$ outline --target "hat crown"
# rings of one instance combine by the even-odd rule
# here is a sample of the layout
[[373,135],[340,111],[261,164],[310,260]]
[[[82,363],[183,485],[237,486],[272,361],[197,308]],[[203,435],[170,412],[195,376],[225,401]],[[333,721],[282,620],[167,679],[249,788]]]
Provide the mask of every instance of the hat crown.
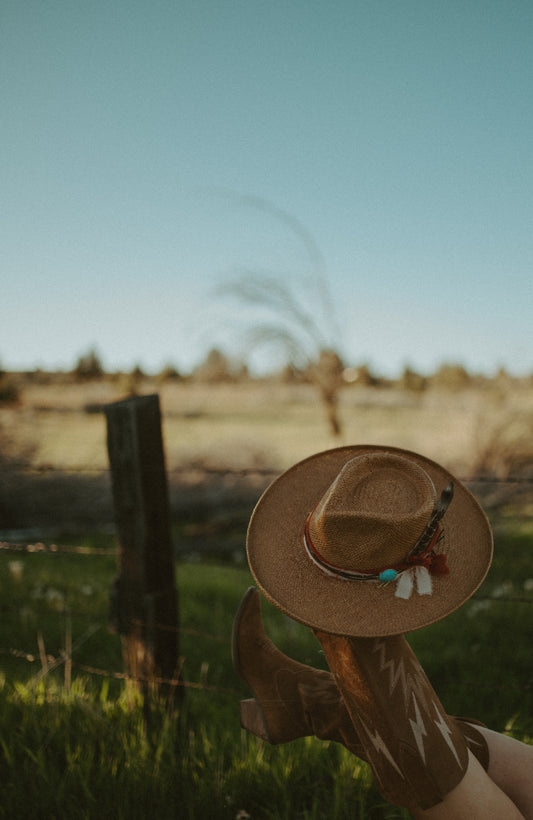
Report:
[[309,520],[309,532],[314,548],[328,564],[345,570],[365,572],[377,571],[399,563],[413,548],[426,526],[435,504],[436,494],[433,482],[424,469],[411,460],[390,453],[368,453],[349,460],[320,500]]

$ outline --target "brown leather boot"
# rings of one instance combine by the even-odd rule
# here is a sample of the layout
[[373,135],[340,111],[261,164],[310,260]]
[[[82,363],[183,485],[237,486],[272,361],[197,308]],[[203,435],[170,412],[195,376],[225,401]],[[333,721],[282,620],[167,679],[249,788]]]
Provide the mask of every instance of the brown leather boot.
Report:
[[415,655],[403,635],[374,638],[360,638],[332,635],[315,630],[364,749],[381,794],[392,803],[403,807],[428,809],[440,802],[459,784],[466,772],[469,760],[467,740],[458,722],[447,715]]
[[260,595],[256,588],[250,587],[243,598],[235,617],[233,629],[232,654],[235,671],[249,684],[255,698],[240,701],[240,718],[242,727],[272,744],[283,743],[301,737],[311,735],[340,742],[360,758],[364,753],[333,676],[330,672],[315,669],[287,657],[267,637],[261,620]]
[[[356,730],[333,674],[297,662],[283,654],[270,640],[264,630],[261,618],[260,595],[256,588],[250,587],[244,595],[234,620],[232,650],[234,669],[250,687],[255,698],[240,701],[240,719],[242,727],[271,744],[278,744],[313,734],[322,739],[339,742],[361,759],[368,760],[368,756]],[[488,765],[488,748],[484,737],[472,724],[483,725],[471,719],[447,718],[457,724],[471,750],[486,769]]]

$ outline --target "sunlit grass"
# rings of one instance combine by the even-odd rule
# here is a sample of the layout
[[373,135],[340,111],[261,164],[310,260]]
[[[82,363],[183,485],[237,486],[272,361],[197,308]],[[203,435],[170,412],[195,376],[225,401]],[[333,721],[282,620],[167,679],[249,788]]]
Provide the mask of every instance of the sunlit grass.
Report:
[[261,818],[327,817],[336,818],[373,817],[381,799],[375,791],[367,767],[341,747],[308,738],[275,749],[243,732],[233,721],[221,720],[217,707],[191,697],[181,710],[170,716],[161,705],[153,705],[148,721],[139,699],[123,694],[119,698],[97,697],[78,679],[67,697],[60,687],[43,680],[36,686],[18,684],[3,691],[4,713],[9,717],[2,730],[2,771],[6,776],[0,815],[7,817],[98,817],[139,818],[148,816],[226,818],[246,817]]
[[[163,703],[152,702],[148,713],[137,691],[120,679],[83,671],[86,666],[115,673],[122,670],[120,639],[108,630],[108,593],[116,568],[116,556],[0,554],[0,588],[4,610],[0,625],[0,818],[220,818],[224,820],[271,820],[401,818],[409,815],[385,803],[376,790],[368,768],[339,745],[307,737],[281,746],[270,746],[239,729],[238,701],[250,693],[233,671],[230,654],[231,626],[240,598],[252,581],[248,569],[210,564],[180,565],[177,574],[180,602],[180,650],[184,680],[206,688],[189,688],[170,714]],[[529,741],[533,735],[530,654],[533,629],[531,603],[508,603],[510,595],[533,602],[530,533],[506,531],[497,544],[496,560],[480,596],[490,596],[487,607],[479,597],[442,622],[409,638],[448,712],[469,715]],[[310,630],[290,620],[264,601],[263,614],[267,632],[284,651],[302,662],[324,667],[322,650]],[[68,687],[63,659],[68,627],[72,632],[72,681]]]

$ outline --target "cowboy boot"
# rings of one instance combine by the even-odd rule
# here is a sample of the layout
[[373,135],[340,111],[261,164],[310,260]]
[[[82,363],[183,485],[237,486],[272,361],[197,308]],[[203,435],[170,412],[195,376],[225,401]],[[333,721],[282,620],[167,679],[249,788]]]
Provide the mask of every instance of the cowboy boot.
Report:
[[[252,688],[255,698],[240,701],[240,720],[242,727],[271,744],[278,744],[313,734],[321,739],[339,742],[361,759],[367,760],[367,756],[332,673],[318,670],[288,658],[268,638],[262,625],[259,591],[251,586],[244,596],[234,620],[232,653],[235,671]],[[470,724],[479,722],[468,719],[456,718],[469,747],[484,767],[488,768],[488,748],[484,737]]]
[[286,657],[268,638],[262,626],[259,591],[251,586],[243,598],[234,620],[232,654],[235,671],[251,688],[256,697],[240,701],[240,719],[242,727],[271,744],[278,744],[309,735],[340,742],[360,758],[364,753],[332,674],[326,671],[318,670]]
[[333,635],[314,630],[321,644],[378,785],[381,794],[390,802],[403,807],[428,809],[440,802],[460,783],[468,767],[468,743],[459,723],[447,715],[415,655],[403,635],[374,638],[358,638]]

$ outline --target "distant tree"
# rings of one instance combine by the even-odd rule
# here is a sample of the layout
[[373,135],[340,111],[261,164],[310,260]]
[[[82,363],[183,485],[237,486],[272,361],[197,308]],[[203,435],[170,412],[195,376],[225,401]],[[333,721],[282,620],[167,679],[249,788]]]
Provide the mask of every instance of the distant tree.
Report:
[[21,397],[21,389],[15,378],[2,371],[0,375],[0,404],[17,404]]
[[454,391],[464,389],[470,386],[472,382],[472,378],[464,367],[460,364],[446,363],[441,365],[431,378],[432,385]]
[[498,370],[493,379],[494,385],[504,390],[508,389],[516,380],[507,370],[505,367],[501,366]]
[[255,310],[258,316],[249,319],[250,328],[246,334],[246,350],[253,350],[261,346],[274,345],[283,349],[287,360],[295,370],[307,373],[318,391],[324,406],[330,430],[335,437],[341,436],[342,430],[338,409],[339,392],[343,384],[339,334],[332,300],[326,275],[323,256],[310,234],[301,223],[290,214],[257,197],[245,197],[243,203],[259,209],[280,221],[294,233],[303,244],[311,264],[311,272],[300,285],[282,276],[248,269],[239,272],[217,289],[217,294],[233,298]]
[[181,381],[183,377],[176,367],[172,364],[168,364],[158,373],[157,379],[160,383]]
[[226,355],[217,348],[213,348],[208,353],[205,359],[194,371],[193,375],[196,380],[209,383],[226,382],[232,380],[232,376],[229,361]]
[[10,375],[3,367],[0,362],[0,404],[14,404],[18,402],[20,398],[21,392],[20,386],[14,375]]
[[132,369],[131,374],[132,377],[137,380],[141,380],[141,379],[145,378],[145,373],[140,364],[136,364]]
[[246,362],[242,362],[237,366],[236,366],[232,375],[236,382],[247,382],[250,378],[250,374],[248,366]]
[[414,393],[421,393],[427,388],[427,379],[410,368],[411,367],[406,366],[399,381],[400,388]]
[[98,354],[94,348],[92,348],[86,353],[81,355],[78,359],[74,369],[72,372],[75,377],[80,380],[92,380],[100,378],[104,375],[104,369],[102,363]]
[[129,373],[124,376],[123,383],[124,384],[123,389],[130,398],[139,395],[141,385],[145,377],[145,373],[139,364],[136,364]]

